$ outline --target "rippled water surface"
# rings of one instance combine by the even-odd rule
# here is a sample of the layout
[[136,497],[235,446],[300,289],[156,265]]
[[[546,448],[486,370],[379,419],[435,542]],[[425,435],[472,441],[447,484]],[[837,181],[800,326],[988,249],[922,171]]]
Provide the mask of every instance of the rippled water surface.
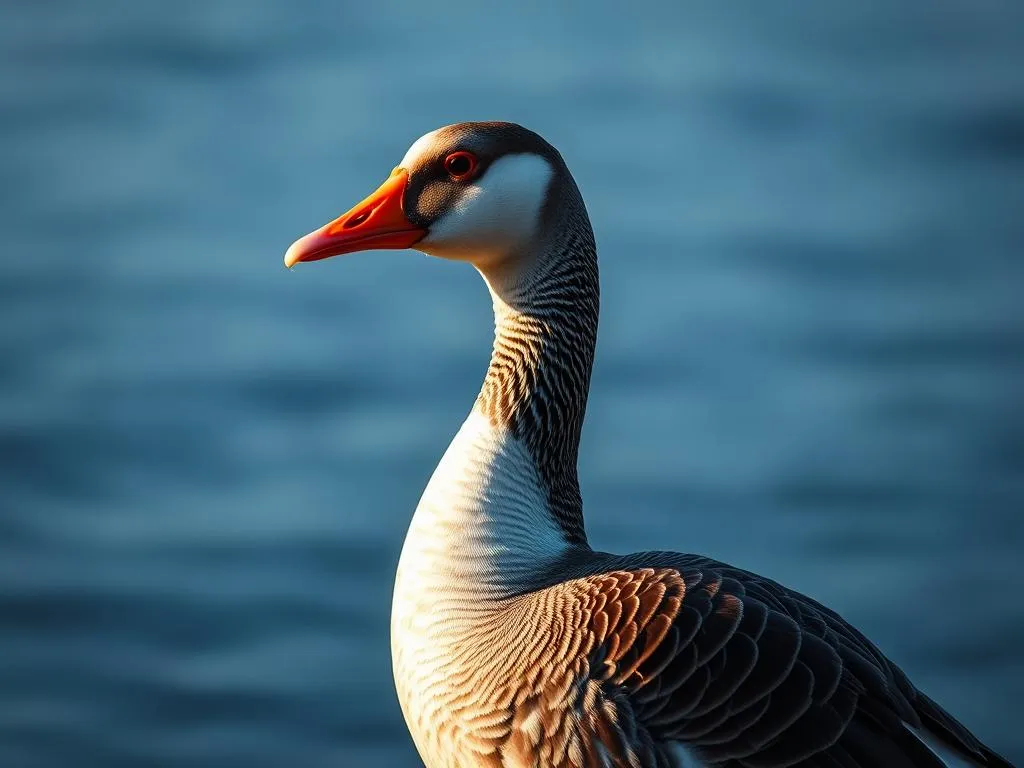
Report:
[[1024,762],[1020,709],[1024,696],[1024,417],[1024,6],[1010,3],[768,4],[536,5],[487,12],[459,0],[403,5],[219,1],[168,3],[9,2],[0,9],[0,229],[0,766],[15,768],[417,765],[392,689],[388,635],[389,591],[406,524],[427,477],[470,405],[485,367],[491,324],[487,295],[473,270],[407,253],[371,253],[285,272],[280,257],[291,239],[331,218],[377,185],[418,135],[456,119],[507,118],[532,126],[561,148],[590,206],[601,251],[604,312],[581,470],[592,542],[603,549],[674,548],[705,553],[770,575],[830,603],[874,638],[919,684],[1009,757]]

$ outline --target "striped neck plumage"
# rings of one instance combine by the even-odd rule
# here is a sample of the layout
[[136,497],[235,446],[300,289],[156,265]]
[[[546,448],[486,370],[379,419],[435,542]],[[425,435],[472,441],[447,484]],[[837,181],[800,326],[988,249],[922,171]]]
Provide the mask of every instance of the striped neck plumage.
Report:
[[476,406],[495,427],[507,429],[526,445],[546,493],[549,510],[570,545],[587,546],[577,468],[578,449],[589,389],[599,315],[599,285],[595,244],[589,220],[574,184],[568,193],[574,204],[544,230],[552,234],[539,240],[532,255],[513,261],[522,266],[511,274],[483,273],[492,294],[495,319],[495,338],[490,363]]

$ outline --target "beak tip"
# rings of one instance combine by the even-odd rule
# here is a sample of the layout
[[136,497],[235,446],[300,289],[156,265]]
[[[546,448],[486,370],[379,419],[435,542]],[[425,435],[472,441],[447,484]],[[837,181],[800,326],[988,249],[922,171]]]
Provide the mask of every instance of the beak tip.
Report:
[[289,269],[292,269],[301,259],[301,255],[296,243],[289,247],[284,256],[284,266]]

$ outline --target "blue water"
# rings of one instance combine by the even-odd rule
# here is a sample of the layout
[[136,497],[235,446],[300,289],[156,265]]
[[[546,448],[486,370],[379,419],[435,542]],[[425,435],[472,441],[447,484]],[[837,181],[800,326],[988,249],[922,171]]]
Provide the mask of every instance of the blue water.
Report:
[[701,552],[765,573],[831,604],[873,637],[923,688],[1009,757],[1023,762],[1024,561],[1024,4],[974,1],[868,4],[744,3],[522,6],[486,11],[468,0],[399,5],[228,1],[6,2],[0,11],[0,759],[2,768],[417,765],[391,686],[388,621],[391,583],[406,524],[432,468],[470,405],[485,368],[491,329],[487,295],[473,270],[407,253],[373,253],[284,271],[280,258],[292,239],[336,215],[376,186],[420,133],[459,119],[512,119],[536,129],[561,148],[587,199],[602,255],[604,313],[581,469],[592,543],[617,551],[665,547]]

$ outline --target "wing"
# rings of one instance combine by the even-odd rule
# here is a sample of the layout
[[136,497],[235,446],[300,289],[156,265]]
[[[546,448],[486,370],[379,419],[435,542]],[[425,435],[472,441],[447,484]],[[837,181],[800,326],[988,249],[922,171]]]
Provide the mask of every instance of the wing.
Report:
[[[674,765],[673,750],[684,748],[707,764],[753,768],[791,766],[912,768],[953,764],[1008,767],[1009,763],[979,742],[966,728],[924,695],[859,632],[833,612],[814,601],[766,579],[706,559],[676,555],[674,566],[609,571],[568,582],[574,597],[570,614],[578,622],[590,680],[600,684],[601,712],[582,711],[614,765],[623,754],[623,765]],[[954,754],[961,762],[946,763],[938,753]]]

